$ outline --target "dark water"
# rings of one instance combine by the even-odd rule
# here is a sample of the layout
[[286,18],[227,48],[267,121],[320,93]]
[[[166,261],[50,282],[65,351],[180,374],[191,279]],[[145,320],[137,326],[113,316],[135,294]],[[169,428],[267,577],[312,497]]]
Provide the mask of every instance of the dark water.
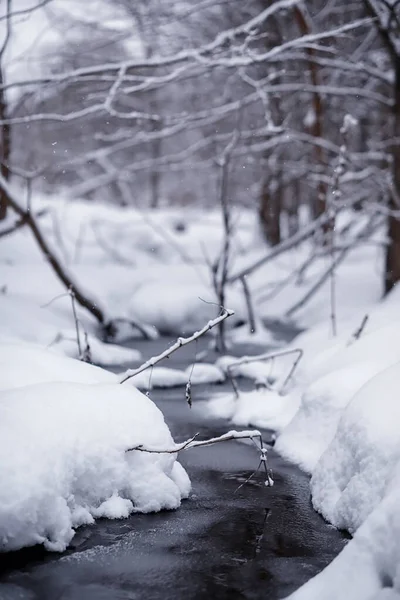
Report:
[[[258,453],[252,443],[231,442],[181,453],[180,459],[191,477],[193,488],[190,498],[184,502],[179,510],[149,515],[134,515],[128,519],[115,521],[103,520],[92,526],[79,529],[68,552],[61,555],[46,553],[38,548],[0,556],[0,600],[112,600],[135,599],[157,600],[226,599],[276,599],[284,597],[321,570],[339,553],[346,541],[342,535],[323,521],[313,510],[310,503],[308,477],[282,459],[271,450],[270,457],[275,483],[273,488],[266,488],[261,473],[238,490],[238,486],[245,481],[258,465]],[[224,421],[208,421],[202,414],[202,402],[214,390],[204,387],[194,389],[194,407],[191,411],[185,403],[183,390],[155,391],[150,394],[162,410],[175,438],[181,440],[198,433],[207,437],[220,434],[230,428]],[[171,361],[171,366],[184,365],[193,357],[181,356]],[[157,342],[147,346],[146,355],[157,352]]]

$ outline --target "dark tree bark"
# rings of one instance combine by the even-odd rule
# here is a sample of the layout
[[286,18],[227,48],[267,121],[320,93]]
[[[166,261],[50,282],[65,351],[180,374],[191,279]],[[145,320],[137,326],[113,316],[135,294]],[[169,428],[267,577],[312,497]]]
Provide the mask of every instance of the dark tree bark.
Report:
[[272,192],[270,182],[269,180],[265,180],[262,187],[260,202],[259,216],[261,225],[266,239],[269,244],[273,246],[279,244],[281,240],[280,217],[282,204],[281,199],[281,188],[277,184]]
[[[310,46],[306,51],[308,59],[308,68],[311,82],[315,89],[312,95],[313,118],[313,122],[310,128],[311,135],[317,139],[323,137],[323,104],[321,94],[316,90],[320,83],[319,79],[318,66],[314,60],[315,50]],[[326,211],[327,190],[327,186],[325,182],[319,181],[314,202],[312,206],[315,218],[317,218]],[[295,6],[294,11],[295,19],[301,35],[308,35],[312,33],[311,28],[308,22],[307,16],[299,6]],[[324,151],[320,145],[314,144],[314,155],[315,163],[319,166],[325,165]],[[326,232],[329,228],[329,223],[323,228]]]
[[[400,280],[400,220],[398,215],[400,210],[400,148],[399,144],[400,130],[400,50],[397,42],[400,34],[400,19],[398,2],[391,4],[378,0],[363,0],[367,13],[373,18],[377,29],[392,65],[394,74],[393,97],[393,134],[394,142],[392,146],[392,180],[393,184],[388,207],[390,211],[388,218],[388,244],[386,248],[385,263],[384,290],[386,295]],[[381,11],[385,11],[383,20]]]
[[385,273],[384,290],[386,295],[400,280],[400,220],[398,215],[400,210],[400,146],[398,141],[400,138],[400,55],[396,57],[395,72],[394,107],[394,130],[393,134],[396,141],[393,147],[392,156],[393,160],[392,164],[393,168],[393,192],[390,197],[389,206],[391,213],[388,218],[388,244],[386,249],[385,264]]
[[[0,171],[2,176],[8,181],[10,176],[9,163],[11,151],[11,128],[10,124],[4,122],[7,116],[7,103],[5,91],[3,87],[5,82],[4,75],[4,68],[3,59],[10,37],[10,28],[11,0],[7,1],[7,11],[6,32],[4,41],[0,51],[0,120],[2,124],[0,127]],[[5,219],[7,214],[7,198],[3,189],[0,189],[0,221]]]
[[[9,180],[10,171],[9,170],[9,162],[11,150],[11,130],[10,125],[6,123],[1,126],[0,131],[0,171],[2,176],[7,180]],[[0,221],[6,218],[7,212],[7,199],[4,191],[0,188]],[[0,89],[0,120],[4,120],[6,117],[7,108],[4,90]],[[0,86],[3,87],[3,81],[2,70],[0,66]]]

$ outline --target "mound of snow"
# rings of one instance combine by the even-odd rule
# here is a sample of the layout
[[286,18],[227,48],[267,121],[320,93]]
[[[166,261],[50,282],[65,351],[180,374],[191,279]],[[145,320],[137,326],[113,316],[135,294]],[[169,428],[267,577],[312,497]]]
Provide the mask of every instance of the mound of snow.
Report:
[[400,382],[399,364],[396,364],[375,377],[357,394],[344,412],[339,424],[334,440],[322,456],[313,473],[311,484],[314,507],[336,526],[354,532],[363,522],[368,515],[381,499],[396,464],[400,458],[400,404],[397,399]]
[[116,376],[101,369],[31,345],[2,343],[0,349],[0,551],[6,551],[42,543],[48,550],[63,551],[71,541],[77,527],[92,523],[96,517],[123,518],[134,512],[146,512],[177,508],[190,489],[189,479],[173,454],[152,454],[125,450],[141,445],[159,448],[171,448],[173,441],[162,414],[152,401],[130,385],[119,385]]
[[[162,271],[156,270],[155,274],[160,276],[150,281],[145,281],[132,297],[128,314],[141,322],[153,325],[161,334],[182,335],[201,329],[210,320],[217,316],[218,310],[214,304],[202,301],[200,297],[215,302],[214,294],[208,284],[199,284],[195,277],[197,273],[186,269]],[[245,320],[246,313],[242,296],[230,287],[227,291],[226,305],[235,310],[235,315],[226,320],[227,328],[233,327],[239,320]]]
[[185,386],[188,380],[188,377],[184,371],[166,367],[153,367],[141,372],[137,375],[133,376],[130,380],[133,385],[140,389],[165,388],[170,388],[182,386]]
[[400,597],[400,407],[398,400],[398,391],[400,384],[399,363],[377,375],[362,388],[344,412],[333,441],[321,458],[314,471],[311,482],[314,507],[336,526],[345,528],[354,533],[354,537],[336,559],[320,574],[291,596],[294,600],[313,599],[335,600],[343,596],[345,580],[345,595],[352,600],[381,600]]
[[292,420],[278,438],[275,448],[280,454],[299,465],[303,469],[311,474],[321,456],[333,439],[342,413],[359,389],[375,375],[396,361],[396,355],[389,357],[387,361],[381,360],[366,362],[338,369],[323,376],[307,387],[302,396],[299,409]]
[[246,426],[257,424],[258,427],[280,431],[288,424],[298,409],[299,401],[298,396],[294,393],[286,395],[281,395],[274,391],[264,389],[260,389],[249,392],[240,392],[238,399],[233,393],[227,394],[220,394],[214,397],[206,404],[205,412],[211,416],[217,418],[228,418],[234,424],[240,426]]
[[[105,343],[92,335],[87,335],[87,342],[89,346],[90,358],[93,363],[104,366],[118,366],[125,363],[136,363],[141,360],[141,354],[138,350],[125,347],[110,343]],[[62,331],[56,343],[52,345],[53,349],[63,354],[72,358],[79,358],[79,351],[75,332],[71,331]],[[84,349],[86,345],[86,341],[81,334],[81,348]]]
[[60,382],[91,383],[118,383],[117,376],[99,367],[95,366],[63,356],[49,349],[42,348],[33,344],[27,344],[15,341],[0,343],[0,391],[40,383]]
[[202,384],[212,384],[223,383],[226,378],[224,373],[218,366],[208,363],[195,363],[194,368],[191,366],[188,367],[185,372],[187,379],[190,377],[191,382],[193,385]]
[[250,379],[254,381],[265,381],[273,374],[273,364],[270,360],[269,362],[255,360],[249,363],[237,364],[239,360],[237,357],[225,355],[217,359],[216,366],[221,369],[225,373],[229,373],[235,377],[241,377]]

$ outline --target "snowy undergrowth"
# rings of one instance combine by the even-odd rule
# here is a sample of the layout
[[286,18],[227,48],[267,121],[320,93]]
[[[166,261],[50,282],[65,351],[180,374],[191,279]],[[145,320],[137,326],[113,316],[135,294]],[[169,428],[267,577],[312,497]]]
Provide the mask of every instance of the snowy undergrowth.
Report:
[[[39,220],[40,227],[68,270],[78,282],[103,308],[108,318],[121,317],[140,321],[154,327],[161,333],[183,335],[197,329],[215,315],[215,307],[199,300],[215,301],[209,264],[220,254],[223,236],[220,212],[186,208],[184,221],[181,209],[162,209],[150,211],[108,206],[80,200],[64,201],[60,198],[35,195],[32,199],[32,211],[48,211]],[[2,310],[20,314],[26,325],[14,329],[15,319],[8,319],[4,329],[7,334],[46,345],[53,342],[57,334],[70,331],[74,327],[69,299],[58,300],[45,308],[41,308],[64,290],[38,249],[28,229],[22,227],[18,232],[3,238],[0,268]],[[279,319],[315,282],[326,268],[330,259],[316,260],[305,273],[302,280],[294,279],[277,293],[269,293],[314,251],[313,246],[307,243],[267,263],[247,278],[257,317],[275,317]],[[380,264],[380,249],[372,245],[355,248],[336,272],[336,288],[339,325],[377,299],[380,293],[380,275],[377,269],[375,278],[369,276],[371,264]],[[262,240],[254,211],[242,209],[235,213],[235,230],[232,242],[232,274],[251,264],[268,251]],[[328,282],[311,301],[294,316],[301,325],[309,326],[329,318],[329,286]],[[227,287],[226,305],[234,309],[236,314],[227,324],[228,329],[248,319],[241,282]],[[249,336],[247,325],[231,333],[232,342],[275,343],[274,337],[259,324],[255,335]],[[80,319],[89,333],[94,334],[96,323],[81,310]],[[346,226],[348,216],[340,215],[339,226]],[[43,327],[35,326],[40,321],[44,322]]]
[[126,450],[141,444],[153,447],[172,447],[173,441],[162,414],[152,401],[129,384],[118,385],[116,376],[99,368],[31,346],[15,344],[0,344],[1,380],[0,387],[0,551],[13,550],[35,544],[43,544],[48,550],[64,551],[80,525],[93,523],[95,517],[122,518],[134,512],[147,512],[177,508],[190,491],[190,484],[187,474],[177,461],[174,454],[150,454]]

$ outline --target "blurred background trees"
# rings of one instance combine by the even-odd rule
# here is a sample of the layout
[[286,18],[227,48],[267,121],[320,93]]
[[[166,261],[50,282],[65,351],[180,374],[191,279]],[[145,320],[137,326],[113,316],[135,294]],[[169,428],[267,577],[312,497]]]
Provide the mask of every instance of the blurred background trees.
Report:
[[[28,181],[40,191],[126,205],[155,208],[166,205],[214,207],[220,200],[220,160],[234,135],[226,192],[230,205],[249,206],[259,213],[261,228],[269,245],[277,245],[314,220],[329,213],[316,232],[316,242],[325,245],[335,227],[335,214],[340,207],[353,210],[355,227],[360,215],[387,215],[388,229],[384,290],[388,291],[400,278],[400,224],[398,216],[400,192],[400,80],[399,3],[388,0],[365,0],[361,2],[301,0],[173,0],[96,0],[85,4],[60,0],[3,1],[1,20],[3,44],[0,50],[0,77],[1,167],[3,176]],[[19,44],[28,29],[32,44]],[[6,200],[2,193],[0,217],[4,217]]]

